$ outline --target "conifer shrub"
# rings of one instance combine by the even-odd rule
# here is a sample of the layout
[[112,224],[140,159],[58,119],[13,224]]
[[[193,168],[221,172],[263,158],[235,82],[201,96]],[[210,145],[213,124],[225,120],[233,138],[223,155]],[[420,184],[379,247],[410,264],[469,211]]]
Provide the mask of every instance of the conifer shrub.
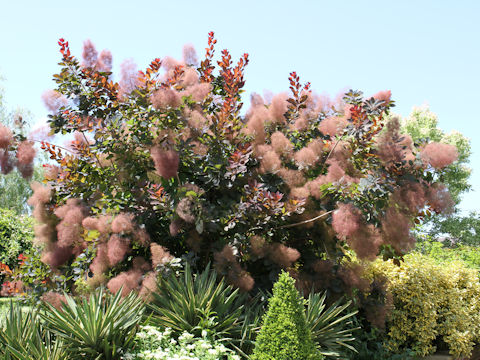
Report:
[[309,359],[323,359],[312,339],[312,335],[310,329],[307,325],[305,314],[305,301],[300,295],[295,287],[295,280],[289,276],[287,272],[282,272],[279,277],[273,288],[273,295],[269,300],[268,310],[263,319],[263,324],[256,340],[256,345],[251,359],[256,360],[286,360]]

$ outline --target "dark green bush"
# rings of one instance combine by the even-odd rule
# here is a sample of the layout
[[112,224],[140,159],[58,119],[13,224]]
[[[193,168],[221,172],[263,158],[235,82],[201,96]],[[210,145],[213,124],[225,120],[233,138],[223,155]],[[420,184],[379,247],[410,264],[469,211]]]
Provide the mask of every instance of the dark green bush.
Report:
[[257,338],[252,360],[275,360],[324,359],[315,346],[310,329],[307,324],[304,307],[306,302],[300,295],[295,287],[295,280],[288,275],[288,273],[282,271],[278,280],[275,284],[273,290],[273,295],[269,300],[269,308],[263,319],[263,325]]
[[403,349],[401,353],[393,354],[385,347],[384,342],[386,339],[386,332],[371,326],[366,319],[358,316],[353,320],[356,325],[361,326],[361,330],[357,331],[355,340],[353,344],[356,350],[346,354],[344,359],[359,360],[409,360],[415,358],[414,352],[410,349]]

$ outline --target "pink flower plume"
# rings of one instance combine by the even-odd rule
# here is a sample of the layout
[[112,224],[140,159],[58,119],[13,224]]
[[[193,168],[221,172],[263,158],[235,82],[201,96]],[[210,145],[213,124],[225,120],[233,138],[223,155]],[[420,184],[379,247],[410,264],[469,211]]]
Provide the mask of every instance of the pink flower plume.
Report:
[[434,168],[439,169],[443,168],[449,165],[455,161],[458,157],[458,152],[455,146],[448,144],[433,142],[425,146],[421,152],[421,157],[427,162],[431,164]]
[[179,156],[177,152],[173,150],[165,150],[159,147],[160,146],[156,146],[151,149],[151,156],[154,162],[155,168],[158,174],[164,178],[169,179],[176,176],[178,172],[179,160]]

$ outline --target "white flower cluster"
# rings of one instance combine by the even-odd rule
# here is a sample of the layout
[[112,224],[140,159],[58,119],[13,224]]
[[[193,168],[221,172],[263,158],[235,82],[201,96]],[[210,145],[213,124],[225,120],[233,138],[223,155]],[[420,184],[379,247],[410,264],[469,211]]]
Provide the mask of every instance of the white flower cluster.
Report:
[[172,331],[168,328],[162,331],[152,326],[143,326],[137,334],[135,340],[135,352],[124,355],[123,360],[143,360],[151,359],[174,360],[240,360],[240,356],[236,355],[233,351],[227,348],[222,344],[203,338],[194,338],[194,335],[185,332],[175,340],[172,336]]

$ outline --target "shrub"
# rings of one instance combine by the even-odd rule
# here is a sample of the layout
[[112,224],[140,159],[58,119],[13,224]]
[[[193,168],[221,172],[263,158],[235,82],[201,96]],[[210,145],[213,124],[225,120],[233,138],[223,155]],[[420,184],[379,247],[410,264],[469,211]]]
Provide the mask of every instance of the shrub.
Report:
[[[70,134],[75,140],[61,148],[46,140],[41,146],[53,161],[45,170],[45,186],[34,182],[34,194],[30,201],[39,224],[36,228],[36,241],[43,244],[42,261],[64,275],[66,291],[70,291],[85,279],[89,287],[105,285],[115,293],[123,283],[124,293],[138,289],[152,277],[144,274],[155,270],[171,257],[188,256],[202,270],[212,261],[217,272],[243,291],[270,289],[282,268],[295,272],[301,290],[328,289],[341,294],[352,286],[343,276],[340,261],[347,249],[353,249],[361,259],[373,259],[379,254],[396,258],[412,248],[415,240],[410,231],[424,207],[439,212],[448,211],[453,204],[445,187],[438,183],[438,172],[457,158],[455,146],[438,143],[414,144],[411,137],[402,135],[398,118],[386,117],[394,103],[388,90],[368,97],[353,89],[334,102],[320,97],[293,71],[288,78],[290,93],[275,94],[270,101],[253,94],[250,109],[242,116],[244,76],[249,57],[246,53],[234,64],[228,50],[224,50],[215,64],[215,35],[210,32],[205,57],[197,64],[188,48],[182,61],[166,58],[153,60],[145,71],[137,71],[126,63],[119,83],[112,82],[111,57],[107,51],[98,55],[91,42],[86,42],[83,62],[72,55],[67,41],[60,39],[61,69],[54,77],[58,89],[46,93],[45,99],[50,111],[49,124],[51,134]],[[21,166],[31,166],[31,142],[15,136],[8,128],[0,127],[5,155],[22,159]]]
[[55,272],[47,265],[41,261],[41,257],[42,249],[37,246],[33,246],[30,250],[24,253],[20,260],[18,265],[11,274],[7,277],[12,284],[21,284],[22,290],[26,293],[28,293],[28,298],[32,303],[36,303],[44,293],[52,289],[53,288],[60,291],[62,290],[62,286],[65,282],[64,277],[61,273]]
[[467,357],[471,354],[474,344],[480,340],[480,285],[477,272],[467,268],[460,262],[454,262],[438,265],[430,258],[416,254],[405,256],[405,261],[399,266],[394,265],[391,261],[377,261],[372,264],[372,273],[379,272],[387,276],[389,280],[389,288],[392,293],[394,301],[394,309],[388,317],[387,327],[388,337],[386,345],[393,353],[409,347],[421,356],[433,353],[438,345],[445,344],[452,355],[456,357]]
[[[361,331],[358,331],[354,344],[356,351],[351,352],[344,357],[344,359],[357,360],[410,360],[416,358],[415,353],[410,349],[402,349],[401,351],[394,354],[386,348],[384,341],[386,338],[385,332],[380,329],[366,325],[366,327],[362,327]],[[366,323],[366,319],[357,319],[358,323],[362,325]]]
[[23,288],[22,283],[11,278],[17,266],[22,264],[26,253],[30,252],[32,247],[32,241],[34,236],[33,225],[33,219],[25,215],[18,215],[14,212],[10,210],[0,208],[0,283],[2,287],[0,290],[0,296],[8,296],[17,294],[23,292]]
[[226,284],[224,279],[218,277],[215,271],[211,270],[209,266],[202,272],[198,274],[192,274],[190,267],[187,263],[183,272],[179,278],[172,275],[166,278],[160,277],[157,290],[152,293],[151,300],[147,305],[152,312],[149,322],[160,328],[169,328],[177,337],[185,332],[191,334],[196,338],[207,337],[243,352],[241,349],[248,351],[252,344],[256,325],[256,317],[248,314],[255,314],[257,305],[250,303],[248,309],[244,308],[247,301],[245,294],[240,294],[238,289]]
[[281,360],[312,359],[322,359],[323,357],[316,348],[312,339],[312,335],[306,321],[304,305],[305,301],[299,294],[295,287],[295,280],[289,276],[287,272],[282,272],[278,280],[273,287],[273,295],[269,300],[269,305],[268,310],[264,317],[261,329],[256,340],[256,344],[252,357],[253,360]]
[[143,309],[143,303],[132,293],[122,299],[120,292],[115,295],[108,295],[101,289],[87,298],[76,300],[67,295],[63,298],[53,295],[49,299],[52,304],[45,304],[40,316],[45,322],[45,326],[63,342],[68,355],[75,359],[94,359],[113,360],[117,359],[130,349],[142,317]]
[[14,211],[0,208],[0,262],[12,268],[16,267],[18,263],[18,259],[19,255],[31,250],[34,234],[33,225],[33,220],[30,216],[16,214]]
[[192,334],[186,332],[182,334],[178,338],[173,336],[172,330],[168,328],[162,331],[156,327],[148,326],[142,326],[137,334],[135,338],[135,351],[124,355],[125,360],[158,359],[167,360],[181,359],[184,360],[195,360],[199,359],[206,360],[240,360],[240,356],[236,355],[233,351],[227,348],[221,343],[205,337],[201,338],[197,338]]

